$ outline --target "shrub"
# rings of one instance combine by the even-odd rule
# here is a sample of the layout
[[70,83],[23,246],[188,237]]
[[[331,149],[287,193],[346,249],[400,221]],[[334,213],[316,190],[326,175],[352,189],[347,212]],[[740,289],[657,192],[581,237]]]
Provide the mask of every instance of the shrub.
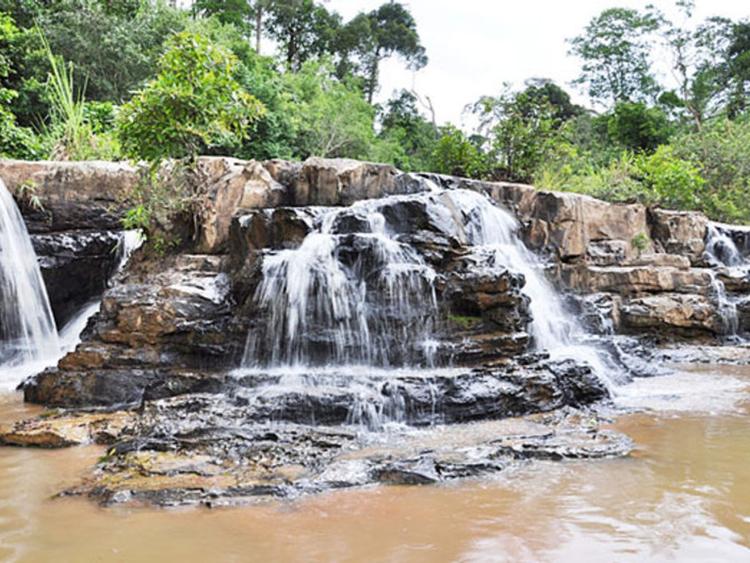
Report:
[[436,144],[431,157],[431,170],[439,173],[472,178],[485,178],[488,172],[486,160],[478,147],[474,144],[458,128],[449,125],[441,128],[441,135]]
[[165,158],[195,158],[201,150],[214,146],[238,146],[244,137],[248,125],[264,113],[265,108],[257,99],[243,90],[235,77],[238,61],[235,55],[221,47],[212,45],[204,36],[183,31],[169,40],[167,51],[160,60],[158,75],[121,108],[117,120],[117,134],[125,156],[156,163]]

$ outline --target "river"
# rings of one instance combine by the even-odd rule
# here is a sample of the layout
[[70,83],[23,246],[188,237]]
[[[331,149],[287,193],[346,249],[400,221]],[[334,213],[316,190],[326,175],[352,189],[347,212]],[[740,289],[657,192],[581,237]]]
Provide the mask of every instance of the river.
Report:
[[[493,478],[426,487],[381,487],[334,492],[293,500],[233,509],[158,510],[142,508],[102,508],[81,498],[52,498],[57,491],[73,485],[103,452],[101,448],[91,447],[52,451],[0,448],[0,561],[36,562],[143,561],[466,561],[750,561],[750,367],[703,366],[682,369],[679,375],[640,381],[624,389],[618,403],[642,410],[618,415],[611,426],[632,436],[637,448],[629,458],[598,461],[564,462],[537,462]],[[0,398],[0,418],[6,421],[39,412],[22,404],[17,394]]]

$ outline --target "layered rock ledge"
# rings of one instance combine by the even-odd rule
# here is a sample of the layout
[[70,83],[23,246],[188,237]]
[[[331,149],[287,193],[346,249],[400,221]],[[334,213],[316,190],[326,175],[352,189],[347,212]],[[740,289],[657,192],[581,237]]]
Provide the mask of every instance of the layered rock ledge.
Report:
[[[179,222],[191,229],[176,251],[161,255],[142,249],[113,281],[123,215],[134,203],[144,175],[138,167],[107,163],[35,163],[0,161],[0,175],[14,193],[32,233],[59,324],[64,324],[85,301],[102,298],[101,311],[91,319],[76,350],[23,386],[26,400],[63,410],[0,430],[0,443],[53,448],[92,442],[110,445],[109,452],[77,492],[105,502],[142,501],[160,504],[223,504],[375,482],[418,484],[499,471],[521,460],[627,455],[630,445],[626,438],[600,430],[591,406],[609,397],[607,389],[586,364],[535,354],[525,276],[470,246],[466,212],[434,190],[466,189],[484,194],[516,216],[524,243],[548,262],[548,276],[569,298],[569,306],[595,333],[635,335],[664,343],[689,341],[710,344],[750,331],[750,270],[729,260],[729,249],[745,260],[750,252],[748,229],[710,223],[703,214],[650,209],[638,204],[610,204],[582,195],[541,191],[527,185],[486,182],[434,175],[403,174],[389,166],[346,160],[310,159],[302,163],[202,157],[186,180],[199,202],[196,215]],[[367,296],[360,303],[364,311],[383,310],[377,321],[392,329],[379,344],[392,362],[421,368],[404,373],[312,371],[292,374],[257,367],[238,372],[249,336],[267,334],[274,321],[274,301],[258,302],[262,279],[279,253],[297,251],[311,232],[321,232],[323,217],[331,218],[325,232],[336,236],[336,258],[357,276]],[[382,199],[376,209],[396,243],[411,249],[400,265],[428,269],[429,300],[395,300],[383,273],[383,247],[374,243],[368,200]],[[335,351],[347,354],[353,346],[330,329],[322,315],[295,334],[296,345],[321,365]],[[406,358],[402,342],[429,325],[436,338],[418,357]],[[377,432],[388,421],[402,424],[394,441],[380,444]],[[457,425],[472,423],[477,434],[466,444]],[[447,212],[435,215],[424,202],[438,199]],[[271,358],[268,342],[253,349],[258,358]],[[431,366],[452,365],[449,374]]]

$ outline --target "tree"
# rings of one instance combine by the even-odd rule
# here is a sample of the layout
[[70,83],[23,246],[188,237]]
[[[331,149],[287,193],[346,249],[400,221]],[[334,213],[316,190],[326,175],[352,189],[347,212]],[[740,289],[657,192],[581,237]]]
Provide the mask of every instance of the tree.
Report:
[[565,113],[560,105],[557,109],[552,105],[546,95],[541,95],[538,87],[532,86],[521,92],[513,93],[507,83],[499,96],[483,96],[470,109],[480,120],[480,131],[487,139],[488,155],[493,164],[493,177],[515,181],[530,181],[535,171],[545,158],[562,122],[557,116]]
[[608,135],[611,141],[629,150],[653,152],[657,149],[659,145],[667,143],[671,135],[672,128],[667,117],[663,111],[656,107],[649,107],[640,102],[620,102],[615,107],[612,113],[601,118],[606,120]]
[[[374,95],[378,88],[379,78],[379,65],[385,59],[398,55],[404,59],[410,68],[417,70],[423,68],[428,62],[425,50],[421,44],[415,20],[407,8],[400,3],[391,1],[368,13],[361,13],[346,25],[339,38],[338,48],[344,60],[343,69],[349,71],[356,68],[364,79],[364,89],[368,102],[372,103]],[[357,58],[356,63],[351,60],[352,56]]]
[[730,117],[736,117],[746,110],[748,103],[748,86],[750,82],[750,22],[743,21],[733,24],[731,38],[727,52],[727,78],[731,86],[731,95],[728,107],[728,113]]
[[205,16],[214,16],[220,21],[225,24],[231,24],[238,28],[244,34],[249,37],[253,29],[251,22],[254,14],[253,7],[249,4],[248,0],[196,0],[193,6],[193,12]]
[[181,32],[168,41],[168,49],[159,61],[159,74],[122,107],[118,117],[117,132],[124,154],[132,158],[156,162],[169,157],[179,158],[183,157],[194,158],[206,147],[238,145],[244,136],[248,125],[264,113],[265,109],[257,99],[242,90],[235,77],[238,61],[234,55],[222,47],[211,45],[205,37],[193,33]]
[[437,128],[421,115],[417,107],[417,96],[412,92],[403,89],[397,96],[388,101],[386,109],[381,118],[381,126],[380,139],[391,143],[401,149],[398,154],[393,155],[395,165],[403,170],[412,171],[423,170],[429,168],[430,156],[436,143],[438,134]]
[[649,35],[659,27],[659,18],[651,12],[641,13],[633,9],[617,8],[610,8],[591,20],[582,34],[570,40],[572,54],[583,60],[581,76],[573,82],[584,87],[593,102],[612,107],[618,102],[648,100],[653,98],[658,89],[657,83],[651,71]]
[[329,12],[322,6],[318,5],[312,0],[279,0],[265,3],[265,28],[269,35],[279,44],[288,68],[297,72],[307,60],[331,53],[341,24],[341,19],[338,14]]
[[304,158],[308,156],[366,158],[370,151],[374,138],[374,108],[363,99],[361,91],[350,82],[342,82],[336,79],[330,62],[307,61],[297,73],[287,73],[284,78],[288,94],[286,110],[292,122],[294,133],[294,152],[297,157]]

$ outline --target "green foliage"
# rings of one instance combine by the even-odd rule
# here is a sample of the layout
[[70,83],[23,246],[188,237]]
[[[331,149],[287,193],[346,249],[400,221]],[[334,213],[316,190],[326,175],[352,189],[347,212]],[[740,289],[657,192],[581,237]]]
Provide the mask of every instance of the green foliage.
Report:
[[676,138],[673,143],[675,154],[681,158],[695,162],[706,185],[707,194],[702,198],[701,207],[714,219],[730,222],[750,222],[750,150],[750,115],[734,121],[724,118],[707,123],[700,131],[682,135]]
[[252,32],[252,22],[253,10],[251,4],[246,0],[196,0],[193,4],[192,8],[195,13],[205,16],[214,16],[219,21],[224,24],[230,24],[247,36]]
[[121,108],[117,121],[117,132],[124,154],[131,158],[157,162],[165,158],[195,158],[201,150],[215,146],[238,146],[245,135],[247,125],[264,113],[265,109],[257,99],[243,90],[235,77],[239,60],[224,48],[213,45],[204,37],[194,33],[182,32],[170,39],[167,51],[160,60],[158,75]]
[[407,171],[415,171],[428,170],[431,162],[431,155],[437,140],[437,127],[425,119],[420,113],[417,107],[417,98],[415,94],[403,89],[398,96],[393,98],[387,103],[386,110],[381,119],[381,130],[379,135],[381,155],[389,162],[393,162],[398,168]]
[[338,47],[343,59],[339,71],[357,75],[362,78],[367,99],[371,104],[379,83],[379,67],[382,60],[397,55],[406,61],[409,67],[416,70],[424,67],[428,61],[425,49],[421,44],[415,20],[406,7],[398,2],[390,1],[367,13],[361,13],[345,26],[338,39]]
[[[10,88],[0,86],[0,157],[23,158],[38,158],[41,154],[42,150],[40,142],[31,130],[17,125],[16,116],[12,113],[11,108],[18,96],[18,92]],[[20,32],[10,17],[0,12],[0,64],[0,81],[4,81],[12,72],[12,61],[5,53],[7,48],[15,39]]]
[[631,245],[636,251],[639,257],[648,247],[650,240],[649,236],[645,233],[641,232],[634,236],[631,240]]
[[516,181],[530,181],[534,173],[549,152],[560,123],[556,116],[557,111],[546,96],[542,94],[535,88],[512,94],[507,84],[503,93],[495,97],[485,96],[473,105],[473,112],[480,118],[480,131],[486,136],[489,147],[489,153],[495,178]]
[[585,87],[588,94],[593,101],[606,106],[612,106],[618,102],[627,101],[650,100],[656,92],[656,81],[651,71],[649,34],[655,31],[659,25],[659,19],[652,13],[641,13],[636,10],[623,8],[609,8],[590,21],[582,34],[570,40],[572,53],[583,61],[580,77],[574,82]]
[[327,63],[309,62],[303,65],[300,72],[285,74],[284,79],[287,95],[285,110],[292,124],[294,154],[302,158],[309,156],[367,158],[375,139],[373,124],[375,115],[374,108],[363,99],[360,90],[353,84],[336,80],[331,65]]
[[654,151],[660,145],[669,141],[672,128],[666,115],[659,107],[649,107],[641,102],[618,102],[612,113],[603,117],[606,123],[607,131],[610,141],[621,147],[634,151]]
[[60,1],[57,9],[47,11],[39,16],[39,25],[44,31],[54,52],[74,65],[79,80],[86,80],[88,98],[95,100],[109,100],[119,103],[127,99],[133,90],[142,85],[155,71],[158,58],[162,52],[164,40],[175,32],[183,29],[188,19],[180,11],[169,8],[162,2],[131,2],[131,8],[113,12],[109,7],[111,2],[83,2],[72,0]]
[[276,0],[266,2],[265,13],[266,11],[265,27],[269,35],[279,46],[288,68],[295,71],[300,69],[305,62],[332,53],[341,24],[341,18],[338,14],[329,12],[325,7],[311,0]]
[[449,125],[441,128],[440,133],[441,135],[436,144],[431,157],[431,170],[439,173],[474,178],[484,178],[488,172],[486,160],[480,149],[465,136],[463,132],[454,126]]

